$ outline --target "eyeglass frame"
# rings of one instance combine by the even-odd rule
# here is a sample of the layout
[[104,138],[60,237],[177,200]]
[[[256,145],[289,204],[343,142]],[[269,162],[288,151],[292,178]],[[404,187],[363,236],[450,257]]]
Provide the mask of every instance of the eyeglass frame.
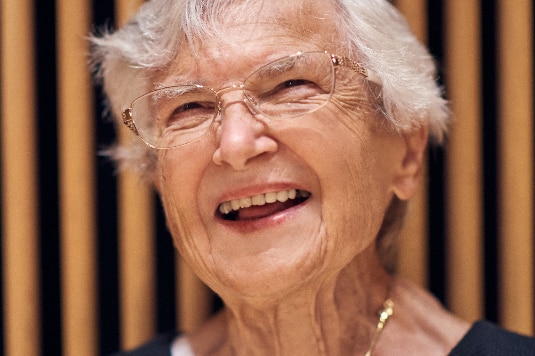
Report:
[[[380,86],[381,84],[381,80],[377,75],[377,74],[369,70],[361,64],[345,56],[342,56],[324,51],[311,51],[303,52],[299,51],[294,54],[287,57],[295,56],[310,53],[320,52],[329,55],[334,69],[338,67],[345,67],[353,71],[362,76],[371,82]],[[197,141],[206,135],[209,129],[197,138],[191,141],[174,146],[168,147],[157,147],[146,141],[138,130],[134,121],[133,115],[133,105],[140,99],[157,91],[164,90],[169,87],[163,87],[151,91],[140,96],[132,100],[129,107],[122,112],[122,123],[143,141],[150,148],[163,150],[170,149],[187,145]],[[212,125],[221,114],[222,107],[219,94],[227,91],[244,89],[246,84],[242,83],[243,84],[236,84],[216,90],[212,88],[198,84],[190,84],[193,86],[200,88],[204,88],[213,91],[217,100],[217,109],[212,118]],[[281,57],[277,61],[286,58],[286,57]],[[247,107],[251,110],[248,104]]]

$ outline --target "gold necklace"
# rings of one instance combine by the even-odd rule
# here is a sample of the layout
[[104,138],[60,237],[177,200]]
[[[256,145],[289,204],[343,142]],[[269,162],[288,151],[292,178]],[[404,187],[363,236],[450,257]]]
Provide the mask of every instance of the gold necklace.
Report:
[[383,308],[379,315],[379,320],[376,327],[370,346],[368,350],[365,354],[365,356],[371,356],[372,352],[374,349],[381,333],[385,326],[389,318],[393,315],[394,311],[394,304],[390,298],[387,298],[383,304]]

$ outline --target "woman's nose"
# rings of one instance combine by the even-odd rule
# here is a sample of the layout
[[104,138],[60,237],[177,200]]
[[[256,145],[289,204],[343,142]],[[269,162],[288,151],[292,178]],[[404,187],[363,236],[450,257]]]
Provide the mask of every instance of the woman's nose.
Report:
[[217,148],[213,155],[213,162],[218,165],[222,165],[227,164],[236,170],[245,170],[248,162],[252,159],[265,153],[274,152],[278,149],[278,144],[273,138],[267,135],[267,130],[266,123],[256,118],[244,102],[242,97],[238,100],[222,102],[221,116],[216,136],[217,144]]

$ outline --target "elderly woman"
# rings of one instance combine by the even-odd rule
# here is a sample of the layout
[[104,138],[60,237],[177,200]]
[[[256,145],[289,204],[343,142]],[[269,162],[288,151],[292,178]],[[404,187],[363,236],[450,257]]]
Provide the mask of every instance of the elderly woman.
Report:
[[447,127],[448,111],[435,82],[434,62],[410,32],[404,20],[386,0],[154,0],[146,3],[130,24],[115,33],[93,38],[93,58],[114,114],[134,133],[135,143],[114,149],[114,158],[121,164],[139,171],[152,181],[162,200],[169,228],[178,251],[199,277],[223,299],[225,308],[195,333],[157,339],[131,355],[349,355],[392,354],[425,355],[466,354],[467,350],[497,350],[491,342],[500,338],[514,341],[508,352],[523,350],[530,341],[481,322],[472,326],[447,312],[430,294],[394,276],[395,241],[408,200],[414,193],[421,178],[422,162],[428,139],[440,144]]

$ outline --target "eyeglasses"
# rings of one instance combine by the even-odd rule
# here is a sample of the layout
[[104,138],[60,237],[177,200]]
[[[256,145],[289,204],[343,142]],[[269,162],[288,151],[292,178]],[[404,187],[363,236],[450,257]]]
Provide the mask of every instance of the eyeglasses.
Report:
[[301,52],[274,61],[260,68],[246,78],[242,84],[224,88],[217,91],[205,86],[193,84],[160,88],[136,98],[122,114],[123,123],[152,148],[165,149],[181,146],[198,140],[208,132],[213,123],[221,119],[222,103],[221,94],[234,90],[242,90],[243,100],[253,115],[260,115],[273,119],[288,119],[316,111],[326,105],[332,96],[335,86],[335,68],[340,66],[349,68],[374,83],[380,84],[376,76],[361,65],[348,58],[324,52],[315,52]]

